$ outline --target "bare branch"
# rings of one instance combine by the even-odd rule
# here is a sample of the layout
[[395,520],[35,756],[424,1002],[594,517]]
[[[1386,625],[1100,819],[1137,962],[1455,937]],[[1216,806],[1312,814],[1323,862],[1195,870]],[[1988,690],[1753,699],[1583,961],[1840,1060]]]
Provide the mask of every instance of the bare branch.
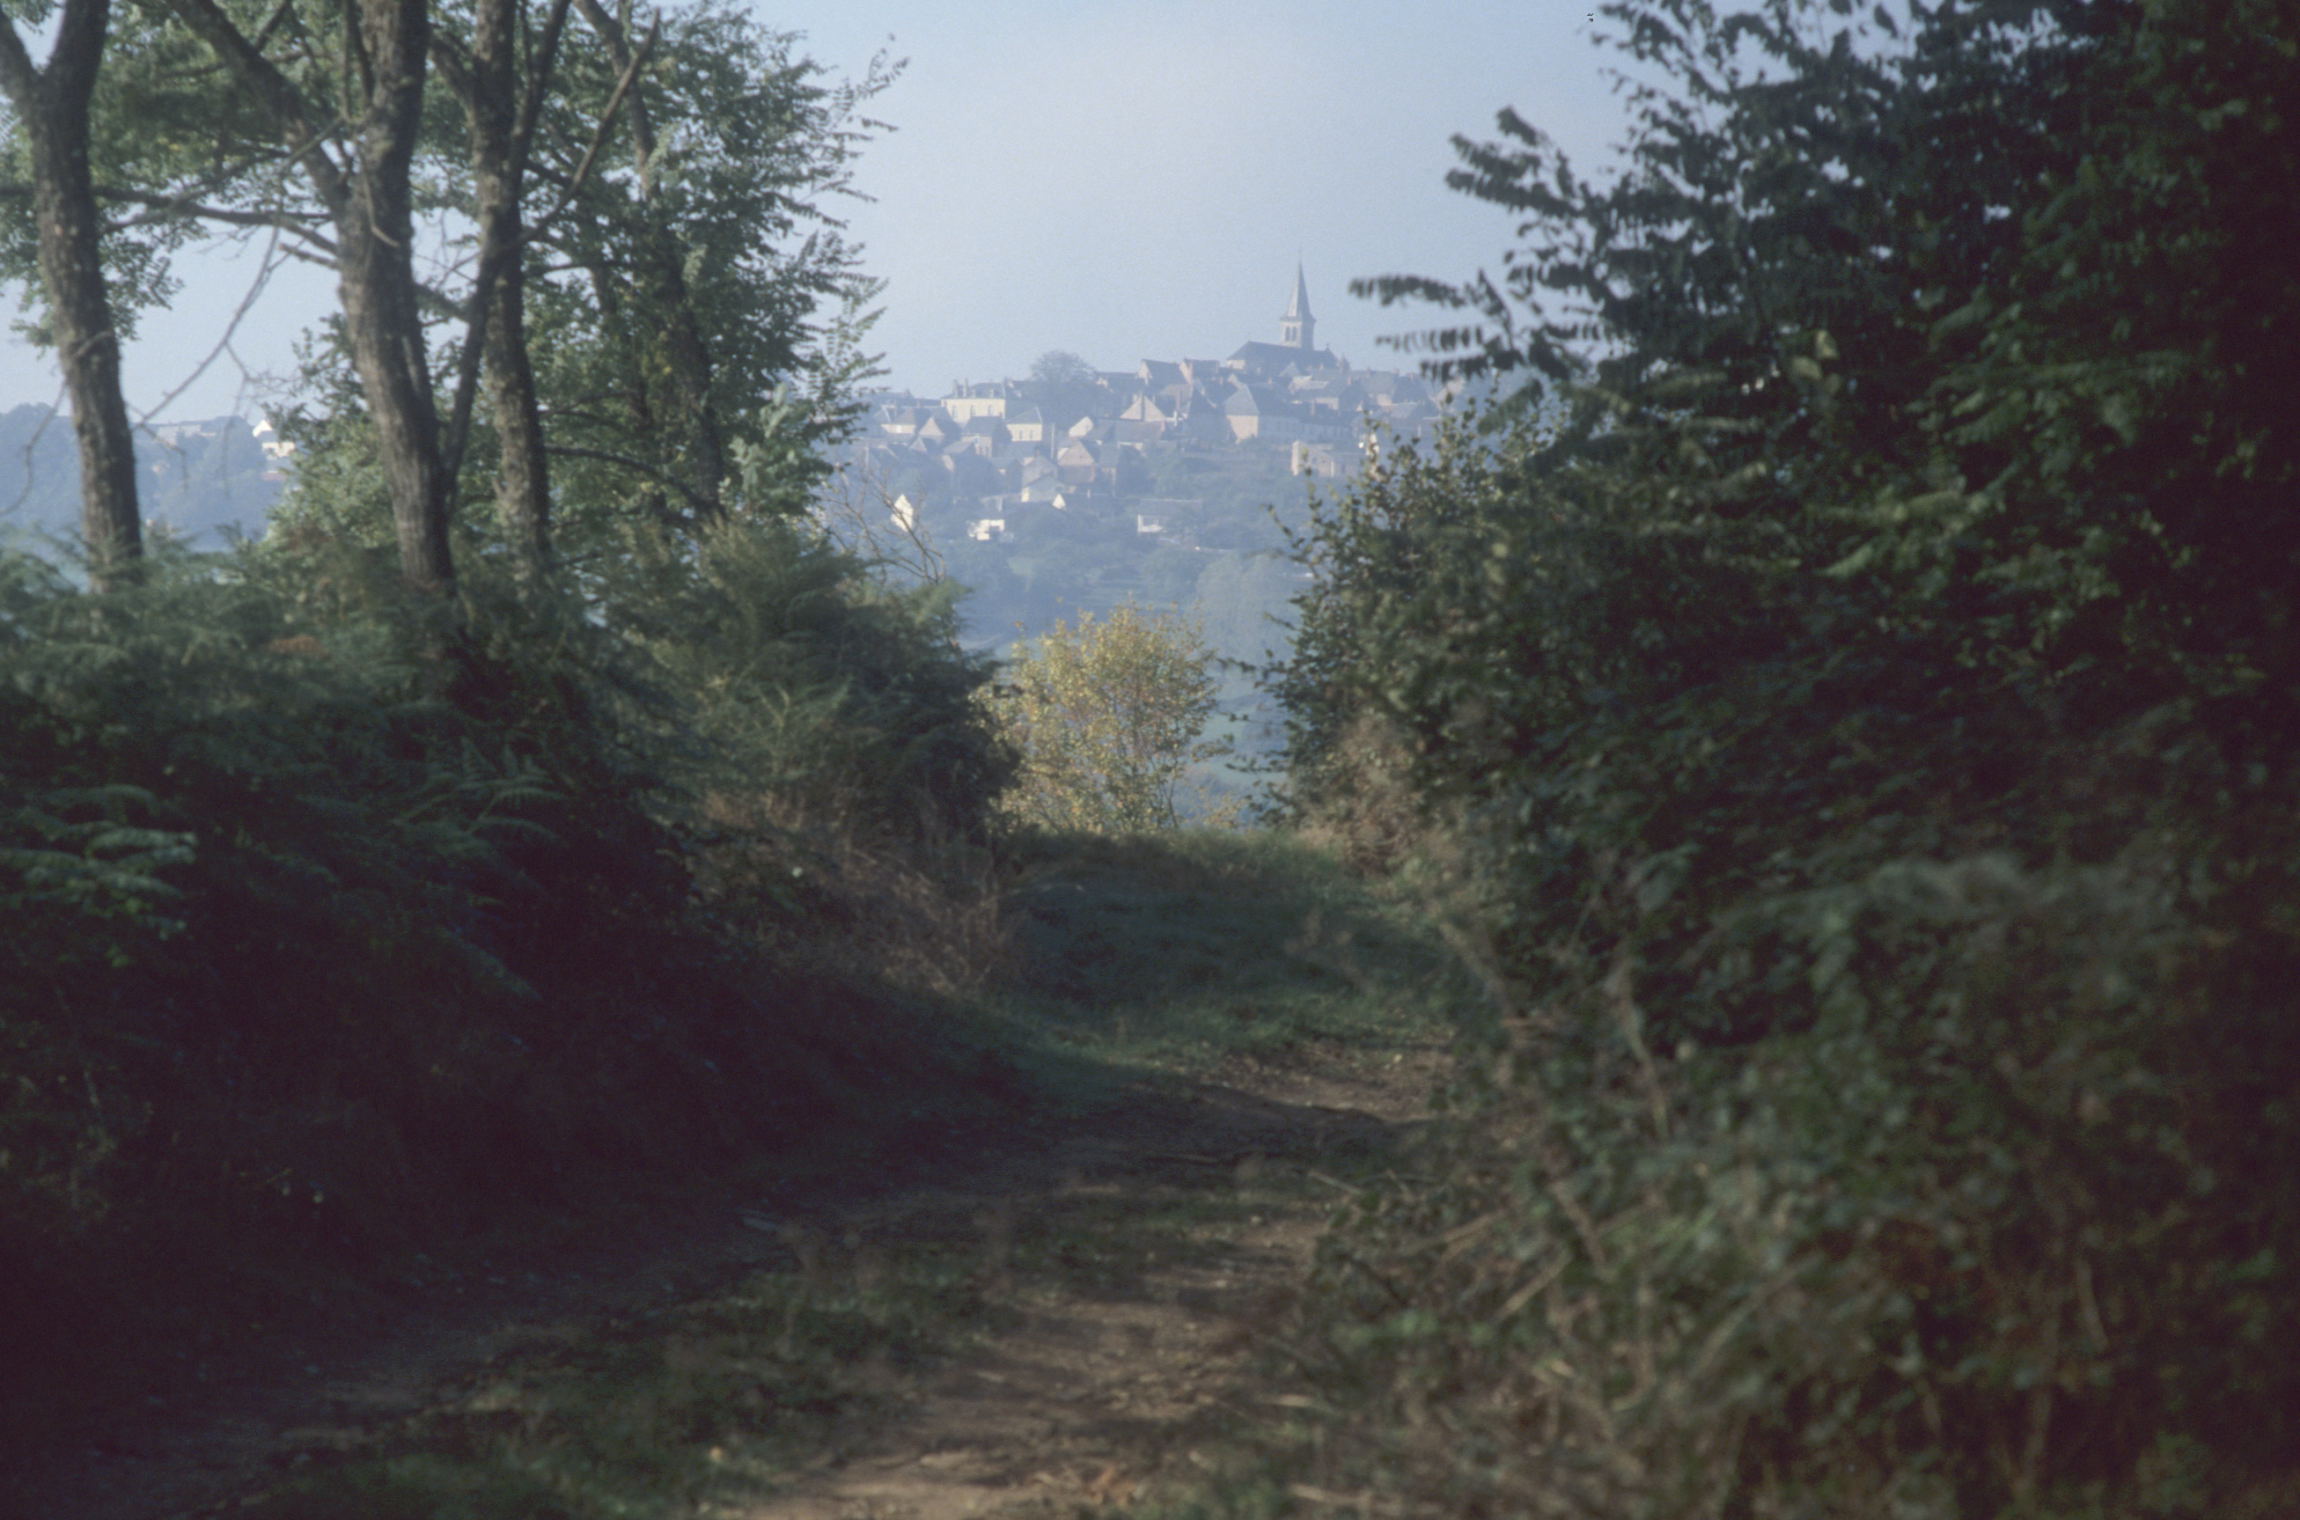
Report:
[[279,241],[279,229],[275,229],[258,272],[230,318],[223,335],[209,352],[183,381],[137,419],[139,426],[148,424],[153,417],[160,415],[201,377],[217,358],[228,350],[239,328],[288,250],[282,248]]
[[[252,228],[268,228],[295,234],[332,256],[336,246],[296,213],[279,210],[253,210],[209,205],[193,199],[192,192],[168,194],[139,191],[122,187],[98,186],[93,190],[98,199],[145,206],[149,211],[108,223],[106,231],[126,230],[175,217],[184,217]],[[22,200],[32,197],[32,186],[16,183],[0,183],[0,198]]]
[[554,0],[546,20],[543,35],[529,64],[528,91],[516,129],[513,146],[514,154],[519,162],[526,163],[548,84],[554,73],[556,56],[570,6],[570,0]]
[[[817,497],[818,507],[827,518],[835,517],[853,537],[854,545],[870,559],[898,568],[928,583],[948,579],[947,563],[928,538],[917,514],[897,511],[897,497],[866,452],[839,467]],[[908,546],[907,552],[888,543],[870,514],[875,505],[894,526]]]

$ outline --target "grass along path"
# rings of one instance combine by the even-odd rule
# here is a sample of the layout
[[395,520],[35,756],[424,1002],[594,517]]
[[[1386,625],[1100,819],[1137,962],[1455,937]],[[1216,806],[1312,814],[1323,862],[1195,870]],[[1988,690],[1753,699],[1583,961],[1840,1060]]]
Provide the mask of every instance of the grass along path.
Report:
[[[117,1514],[231,1514],[285,1520],[454,1520],[458,1517],[932,1517],[991,1513],[1058,1515],[1147,1503],[1191,1466],[1196,1445],[1245,1415],[1237,1371],[1286,1300],[1333,1204],[1383,1160],[1419,1110],[1436,1069],[1443,959],[1427,940],[1316,856],[1280,836],[1186,835],[1154,840],[1051,842],[1025,859],[1006,903],[1017,951],[1013,972],[970,1013],[1001,1033],[1021,1117],[897,1178],[853,1175],[804,1195],[758,1198],[724,1223],[689,1287],[636,1310],[584,1316],[516,1315],[407,1412],[363,1418],[342,1399],[315,1402],[304,1429],[268,1448],[269,1477],[202,1506]],[[322,1384],[357,1386],[355,1367]]]

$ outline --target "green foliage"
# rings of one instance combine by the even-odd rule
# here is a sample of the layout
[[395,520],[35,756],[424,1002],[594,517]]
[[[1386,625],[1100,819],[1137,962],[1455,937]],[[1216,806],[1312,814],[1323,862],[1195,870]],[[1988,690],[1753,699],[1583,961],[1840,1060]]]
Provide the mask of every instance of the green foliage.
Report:
[[1104,832],[1173,828],[1179,823],[1178,800],[1187,767],[1227,752],[1227,739],[1205,737],[1206,723],[1216,707],[1216,684],[1198,623],[1172,614],[1154,614],[1126,604],[1101,621],[1085,612],[1074,630],[1066,621],[1011,660],[994,706],[1003,731],[1021,756],[1021,769],[1010,807],[1018,819],[1043,828]]
[[[1417,1160],[1408,1186],[1368,1193],[1328,1247],[1288,1358],[1316,1397],[1265,1453],[1290,1480],[1434,1514],[2058,1516],[2274,1514],[2290,1431],[2264,1412],[2289,1398],[2289,1371],[2268,1350],[2290,1335],[2288,1199],[2258,1187],[2294,1154],[2293,1116],[2257,1077],[2232,1088],[2202,1035],[2229,1015],[2198,989],[2215,953],[2178,915],[2174,880],[2128,869],[2027,872],[2002,857],[1886,866],[1860,885],[1774,906],[1797,978],[1824,989],[1812,1027],[1729,1053],[1653,1048],[1654,1003],[1617,962],[1565,982],[1570,992],[1484,1023],[1467,1050],[1459,1119]],[[2272,1136],[2187,1108],[2199,1083],[2269,1112]],[[2281,1068],[2295,1051],[2276,1016],[2239,1015],[2246,1050]]]
[[771,794],[881,833],[980,832],[986,801],[1004,783],[1005,763],[974,700],[991,676],[989,662],[962,655],[955,641],[954,587],[891,588],[811,528],[769,517],[707,530],[691,552],[655,530],[635,529],[624,581],[608,586],[610,616],[645,651],[654,680],[682,696],[684,731],[672,762],[686,795]]
[[[216,161],[201,158],[197,133],[185,132],[189,119],[243,126],[249,103],[193,83],[186,41],[169,37],[139,9],[123,8],[108,13],[104,54],[91,105],[89,154],[95,182],[106,185],[212,172]],[[172,254],[195,235],[195,225],[181,218],[120,217],[106,224],[100,248],[110,307],[122,331],[132,337],[142,310],[169,301],[180,287],[170,267]],[[44,283],[37,270],[37,227],[29,194],[0,194],[0,280],[17,286],[27,314],[11,325],[30,342],[52,347]],[[0,183],[28,189],[32,180],[29,138],[9,107],[0,105]],[[49,7],[39,6],[25,20],[44,23]]]
[[[869,929],[832,921],[818,885],[857,843],[926,872],[938,842],[982,834],[1002,760],[973,700],[986,671],[954,648],[946,597],[895,593],[788,523],[729,524],[692,550],[664,539],[592,568],[591,602],[518,589],[473,557],[459,637],[442,656],[431,607],[400,590],[388,555],[304,529],[230,556],[164,558],[135,591],[91,597],[35,562],[9,557],[0,588],[0,1271],[27,1305],[76,1293],[112,1319],[137,1239],[217,1275],[279,1257],[361,1261],[413,1233],[468,1226],[502,1203],[568,1197],[622,1171],[704,1167],[805,1132],[852,1084],[879,1088],[939,1059],[932,1038],[888,1049],[898,1017],[868,994],[761,951]],[[52,1361],[41,1335],[87,1336],[89,1323],[33,1313],[12,1321],[10,1357]]]
[[634,528],[631,557],[610,582],[609,616],[639,662],[627,679],[618,724],[647,741],[665,785],[656,804],[692,844],[698,877],[716,913],[761,939],[779,958],[953,992],[996,961],[995,914],[984,905],[992,801],[1009,782],[1015,761],[980,704],[992,667],[957,646],[954,586],[896,587],[809,527],[772,517],[708,529],[691,550],[658,530]]
[[[977,701],[989,668],[959,651],[948,588],[898,593],[802,525],[825,472],[819,447],[850,423],[875,290],[829,211],[871,126],[858,113],[891,73],[832,83],[783,35],[710,2],[666,12],[626,71],[608,14],[538,90],[529,171],[527,344],[538,364],[557,553],[486,512],[463,513],[428,599],[398,585],[393,503],[428,449],[426,405],[380,431],[351,372],[341,319],[308,341],[293,495],[262,543],[210,558],[163,553],[138,587],[90,596],[22,555],[0,555],[0,1295],[0,1360],[72,1373],[142,1325],[129,1303],[171,1304],[466,1229],[508,1206],[558,1203],[621,1178],[709,1172],[845,1116],[864,1128],[916,1105],[870,1101],[946,1061],[949,1035],[912,1028],[889,982],[957,979],[987,959],[978,888],[993,802],[1011,764]],[[99,115],[97,171],[125,203],[108,272],[134,301],[165,295],[165,253],[208,221],[268,228],[332,258],[319,227],[345,214],[302,170],[345,144],[286,147],[251,90],[216,90],[217,60],[160,10],[120,18]],[[223,5],[307,102],[323,139],[367,114],[337,8]],[[474,195],[467,120],[443,83],[414,145],[418,216],[449,242],[426,267],[455,271]],[[469,12],[433,6],[432,80],[468,70]],[[427,322],[476,327],[468,286],[407,293]],[[566,9],[521,8],[512,51],[538,65]],[[478,496],[500,443],[481,427],[448,496]],[[394,352],[432,347],[411,306]],[[26,1378],[8,1387],[12,1416],[48,1393]],[[0,229],[0,274],[24,251],[16,225]],[[518,332],[489,341],[489,366],[517,355]]]
[[[872,124],[862,112],[897,72],[879,58],[859,80],[834,81],[799,49],[799,34],[769,29],[740,9],[708,1],[667,11],[641,74],[657,153],[639,154],[629,110],[622,113],[571,214],[537,233],[542,250],[528,291],[530,347],[555,449],[555,481],[568,497],[567,516],[645,508],[674,522],[710,515],[693,495],[703,450],[776,447],[778,431],[811,446],[843,431],[855,414],[850,392],[870,366],[855,347],[868,323],[863,309],[877,293],[835,211]],[[542,162],[561,175],[583,160],[620,75],[603,47],[569,47],[562,82],[541,118]],[[681,387],[706,381],[706,396],[683,397]]]
[[2282,1357],[2300,1236],[2300,1115],[2269,1073],[2300,1069],[2281,987],[2294,973],[2292,556],[2266,503],[2290,496],[2290,423],[2257,383],[2257,344],[2293,319],[2290,276],[2237,256],[2289,216],[2290,151],[2249,134],[2288,117],[2290,22],[2242,8],[1953,5],[1920,12],[1897,41],[1783,1],[1732,15],[1666,0],[1607,7],[1657,84],[1636,90],[1628,168],[1608,185],[1583,184],[1522,119],[1465,153],[1455,184],[1520,216],[1526,240],[1498,280],[1373,282],[1386,297],[1431,297],[1472,317],[1419,340],[1445,367],[1533,374],[1491,417],[1381,458],[1299,541],[1316,581],[1276,687],[1289,707],[1295,808],[1376,865],[1413,854],[1487,989],[1466,1020],[1462,1121],[1427,1174],[1369,1202],[1302,1330],[1321,1404],[1277,1468],[1318,1488],[1433,1514],[2110,1516],[2281,1512],[2300,1390]]
[[[1953,601],[1952,581],[1969,578],[1995,591],[2006,621],[1984,626],[1975,658],[2037,661],[2090,703],[2193,692],[2223,699],[2223,726],[2277,725],[2300,651],[2291,626],[2290,573],[2297,549],[2285,504],[2300,476],[2291,421],[2262,383],[2293,344],[2300,285],[2281,252],[2300,231],[2300,160],[2287,141],[2300,112],[2293,67],[2300,45],[2288,15],[2273,5],[2164,3],[2107,15],[2055,7],[2067,61],[2039,49],[2057,121],[2081,120],[2007,218],[2007,246],[1989,280],[1933,289],[1929,389],[1915,411],[1937,460],[1933,493],[1905,489],[1856,515],[1869,534],[1843,572],[1889,564],[1935,598]],[[1946,56],[1928,66],[1950,80],[1963,68]]]

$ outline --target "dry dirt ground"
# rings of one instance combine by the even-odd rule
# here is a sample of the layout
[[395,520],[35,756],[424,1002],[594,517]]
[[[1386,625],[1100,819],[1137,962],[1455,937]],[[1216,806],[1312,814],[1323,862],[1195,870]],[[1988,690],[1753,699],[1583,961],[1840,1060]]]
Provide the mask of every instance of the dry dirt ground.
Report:
[[1020,1288],[1019,1322],[980,1353],[937,1371],[908,1391],[902,1415],[822,1458],[818,1469],[770,1500],[735,1511],[750,1520],[929,1520],[1001,1514],[1073,1515],[1082,1507],[1125,1506],[1164,1474],[1188,1468],[1192,1442],[1218,1426],[1244,1396],[1239,1370],[1259,1331],[1283,1311],[1323,1227],[1332,1194],[1279,1185],[1283,1173],[1315,1180],[1334,1157],[1385,1147],[1420,1116],[1431,1072],[1427,1061],[1411,1060],[1374,1071],[1308,1067],[1235,1071],[1236,1086],[1204,1088],[1173,1108],[1095,1134],[1071,1136],[1044,1158],[1055,1180],[1039,1175],[1021,1187],[970,1194],[915,1193],[859,1209],[839,1222],[865,1236],[906,1231],[966,1213],[995,1240],[1000,1214],[1095,1197],[1148,1204],[1154,1194],[1228,1192],[1254,1211],[1190,1233],[1190,1248],[1149,1264],[1118,1293]]
[[[350,1320],[320,1318],[183,1373],[148,1401],[0,1495],[0,1513],[30,1520],[142,1520],[229,1513],[247,1496],[438,1401],[467,1395],[474,1373],[524,1347],[568,1342],[607,1320],[705,1295],[757,1270],[844,1271],[871,1245],[940,1242],[975,1254],[1002,1306],[998,1331],[956,1359],[920,1370],[856,1369],[884,1383],[873,1417],[843,1423],[800,1472],[715,1515],[768,1520],[1063,1514],[1137,1502],[1164,1476],[1188,1470],[1194,1443],[1232,1417],[1256,1334],[1284,1305],[1344,1184],[1330,1175],[1380,1156],[1420,1119],[1439,1057],[1431,1051],[1367,1060],[1311,1053],[1280,1066],[1238,1063],[1213,1080],[1152,1079],[1094,1118],[948,1139],[939,1153],[805,1196],[720,1200],[641,1239],[577,1248],[412,1285]],[[1005,1243],[1073,1210],[1112,1216],[1198,1207],[1206,1216],[1103,1282],[1009,1269]]]

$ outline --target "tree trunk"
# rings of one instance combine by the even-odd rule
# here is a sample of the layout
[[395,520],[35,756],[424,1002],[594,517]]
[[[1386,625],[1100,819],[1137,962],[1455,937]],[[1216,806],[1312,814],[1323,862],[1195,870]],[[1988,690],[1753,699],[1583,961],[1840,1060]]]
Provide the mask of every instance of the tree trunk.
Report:
[[485,339],[485,374],[489,408],[497,431],[501,456],[496,488],[498,511],[512,542],[522,575],[531,580],[548,574],[552,557],[549,477],[543,429],[530,356],[526,341],[522,255],[515,254],[501,275],[489,301]]
[[[515,109],[520,0],[480,0],[473,49],[472,89],[467,104],[473,140],[476,212],[482,228],[482,264],[494,276],[484,289],[484,371],[489,408],[498,436],[500,458],[496,485],[497,506],[524,578],[532,582],[547,574],[551,554],[549,476],[542,425],[524,323],[525,232],[521,208],[524,173],[524,146]],[[545,80],[538,76],[528,89],[540,93]],[[536,67],[547,75],[551,60],[543,58]]]
[[[603,330],[611,343],[620,343],[628,349],[636,343],[614,270],[595,262],[584,267],[601,314]],[[658,436],[658,421],[644,364],[633,363],[627,371],[628,388],[621,397],[634,438],[653,439]],[[663,479],[652,475],[646,477],[637,502],[650,521],[673,526],[682,526],[683,516],[673,507],[663,487]]]
[[143,551],[133,436],[120,386],[120,350],[101,263],[100,221],[89,160],[89,108],[108,24],[108,0],[68,0],[47,66],[35,70],[11,22],[0,14],[0,81],[26,131],[31,154],[39,265],[48,300],[52,329],[71,404],[80,460],[83,534],[90,552],[92,579],[100,590],[131,577]]
[[295,154],[338,230],[339,297],[352,356],[375,433],[394,519],[403,576],[413,587],[444,598],[453,590],[454,576],[448,533],[450,486],[440,452],[440,429],[427,361],[414,268],[410,170],[420,122],[430,29],[429,0],[356,0],[346,19],[346,73],[357,64],[357,79],[345,82],[360,98],[343,102],[344,114],[356,118],[354,164],[347,170],[330,156],[324,123],[334,113],[319,112],[213,0],[164,0],[220,56]]
[[403,577],[423,591],[444,596],[452,590],[454,575],[448,535],[449,487],[442,464],[436,403],[428,367],[412,254],[413,230],[410,171],[421,115],[430,26],[427,0],[358,0],[357,25],[367,68],[365,109],[358,131],[358,162],[339,220],[339,293],[352,354],[376,433],[395,523]]

